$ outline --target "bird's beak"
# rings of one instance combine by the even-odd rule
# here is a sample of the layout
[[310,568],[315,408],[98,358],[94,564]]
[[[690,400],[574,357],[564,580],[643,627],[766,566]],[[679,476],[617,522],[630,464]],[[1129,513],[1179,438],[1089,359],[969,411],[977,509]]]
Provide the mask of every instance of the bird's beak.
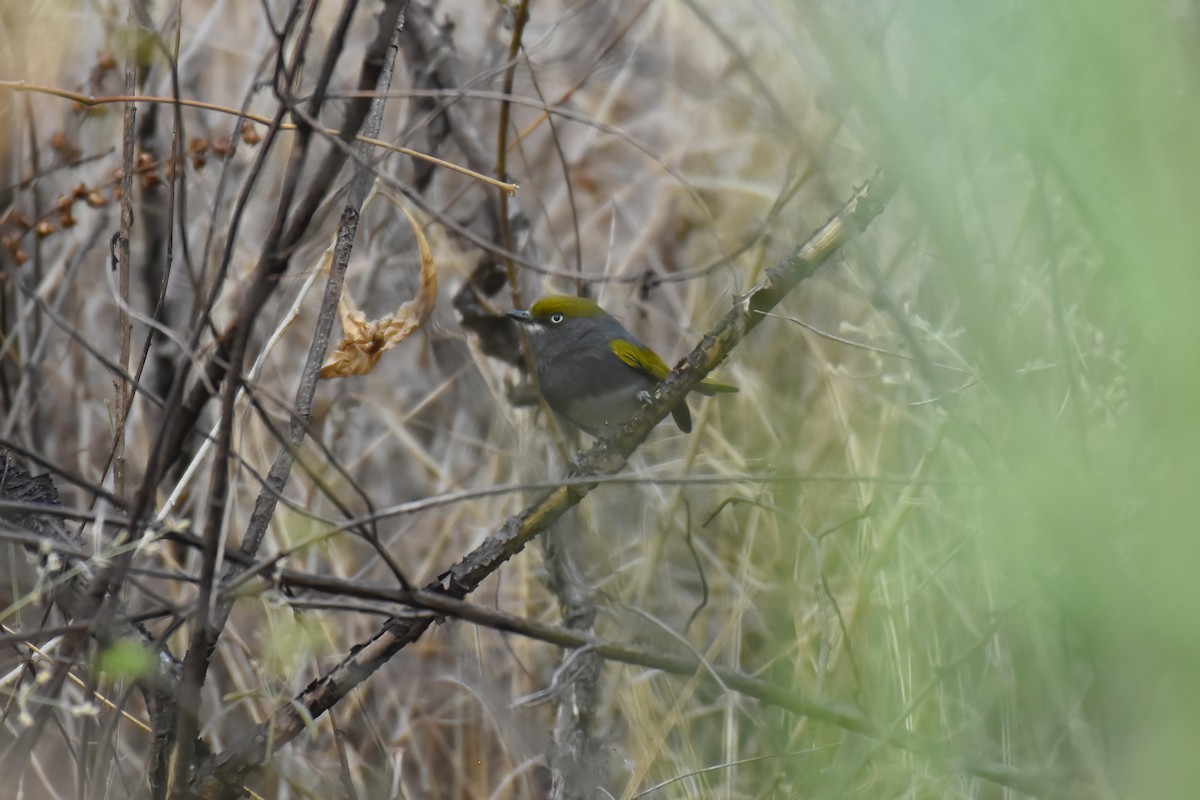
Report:
[[511,318],[525,324],[532,324],[533,320],[528,310],[518,310],[514,309],[506,312],[506,315]]

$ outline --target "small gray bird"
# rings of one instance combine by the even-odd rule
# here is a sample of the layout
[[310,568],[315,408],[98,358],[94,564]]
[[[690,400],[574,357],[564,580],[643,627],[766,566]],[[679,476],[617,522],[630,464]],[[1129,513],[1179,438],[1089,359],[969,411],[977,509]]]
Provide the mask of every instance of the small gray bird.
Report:
[[[658,355],[626,330],[620,323],[591,300],[569,296],[552,295],[539,299],[527,310],[511,310],[508,316],[528,326],[534,364],[540,391],[551,408],[583,431],[598,437],[632,418],[643,406],[653,388],[669,374],[670,369]],[[681,400],[671,411],[678,428],[686,434],[691,431],[691,416],[685,400]],[[706,395],[739,391],[736,387],[705,379],[694,388]]]

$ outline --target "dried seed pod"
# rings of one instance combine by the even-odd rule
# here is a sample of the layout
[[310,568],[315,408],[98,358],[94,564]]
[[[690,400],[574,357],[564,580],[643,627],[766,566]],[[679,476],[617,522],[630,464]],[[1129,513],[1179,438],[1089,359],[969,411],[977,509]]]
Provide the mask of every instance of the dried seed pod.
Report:
[[173,152],[165,161],[163,173],[166,179],[170,180],[178,177],[181,172],[181,163],[179,159],[178,160]]
[[241,136],[244,143],[253,146],[261,142],[261,136],[258,132],[254,124],[249,121],[245,121],[242,125],[241,132]]

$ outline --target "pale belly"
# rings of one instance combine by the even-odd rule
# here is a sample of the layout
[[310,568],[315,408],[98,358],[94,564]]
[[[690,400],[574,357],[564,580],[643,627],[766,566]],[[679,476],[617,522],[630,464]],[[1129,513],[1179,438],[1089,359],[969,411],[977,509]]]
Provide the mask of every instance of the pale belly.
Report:
[[626,388],[622,390],[594,395],[572,401],[560,410],[567,419],[584,431],[597,437],[606,428],[610,429],[629,420],[644,407],[638,397],[639,390]]

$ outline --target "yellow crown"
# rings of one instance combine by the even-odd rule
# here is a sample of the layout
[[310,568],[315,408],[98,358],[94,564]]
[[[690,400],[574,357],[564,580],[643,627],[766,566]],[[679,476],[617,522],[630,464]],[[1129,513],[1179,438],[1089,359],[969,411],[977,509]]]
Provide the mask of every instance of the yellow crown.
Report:
[[559,295],[550,295],[537,300],[529,309],[532,316],[538,319],[544,319],[554,314],[561,314],[568,318],[582,318],[603,316],[607,313],[592,300],[580,297]]

